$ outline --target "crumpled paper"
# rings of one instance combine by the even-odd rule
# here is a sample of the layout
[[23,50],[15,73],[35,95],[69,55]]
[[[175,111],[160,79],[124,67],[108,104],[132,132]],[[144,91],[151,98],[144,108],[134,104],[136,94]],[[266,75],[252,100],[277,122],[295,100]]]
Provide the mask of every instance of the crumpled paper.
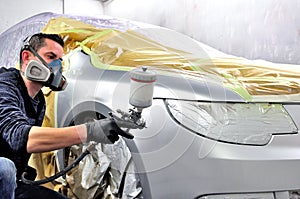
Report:
[[[71,187],[73,193],[72,194],[79,198],[84,198],[88,199],[99,198],[112,199],[121,197],[125,199],[138,198],[142,198],[142,188],[135,170],[134,164],[131,158],[131,154],[124,140],[121,138],[114,144],[102,144],[100,143],[96,144],[94,150],[90,151],[90,154],[85,157],[80,163],[77,171],[68,176],[67,182],[75,187]],[[77,147],[76,153],[84,151],[89,146],[85,145],[80,151]],[[122,177],[126,171],[126,177],[123,185],[121,185]],[[119,193],[120,187],[123,192]]]

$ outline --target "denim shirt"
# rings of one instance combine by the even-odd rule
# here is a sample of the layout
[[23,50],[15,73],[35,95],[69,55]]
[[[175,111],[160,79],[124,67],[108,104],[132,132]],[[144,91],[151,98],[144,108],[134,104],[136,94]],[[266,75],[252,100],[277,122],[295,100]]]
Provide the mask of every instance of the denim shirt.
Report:
[[34,100],[28,94],[27,89],[20,74],[19,70],[12,68],[7,69],[5,68],[0,68],[0,156],[9,158],[15,163],[17,170],[17,176],[19,177],[27,166],[30,155],[27,151],[26,146],[27,146],[28,134],[32,126],[41,126],[42,124],[45,112],[45,100],[42,91],[40,91]]

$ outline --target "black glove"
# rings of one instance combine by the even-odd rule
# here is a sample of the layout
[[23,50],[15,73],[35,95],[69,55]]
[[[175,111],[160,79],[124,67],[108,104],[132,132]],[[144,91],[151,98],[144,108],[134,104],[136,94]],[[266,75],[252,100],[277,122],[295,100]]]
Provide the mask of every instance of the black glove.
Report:
[[108,144],[112,144],[118,140],[119,138],[118,134],[123,134],[123,130],[121,130],[113,119],[112,119],[104,118],[106,119],[97,120],[93,122],[87,123],[85,123],[87,130],[87,142],[90,141],[94,141],[100,143]]

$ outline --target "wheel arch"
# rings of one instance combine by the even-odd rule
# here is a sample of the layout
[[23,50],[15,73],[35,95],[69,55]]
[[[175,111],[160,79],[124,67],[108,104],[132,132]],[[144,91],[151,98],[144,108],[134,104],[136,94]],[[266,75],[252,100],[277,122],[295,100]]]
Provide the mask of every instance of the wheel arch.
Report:
[[[113,111],[107,106],[102,103],[93,101],[86,101],[75,106],[71,109],[68,112],[64,118],[66,118],[59,124],[62,126],[70,126],[76,124],[79,119],[79,123],[83,123],[83,118],[86,117],[89,119],[100,119],[109,116],[109,112]],[[144,172],[139,172],[140,171],[145,171],[144,166],[142,159],[139,155],[134,155],[133,158],[134,164],[136,165],[138,172],[138,175],[142,184],[143,194],[145,198],[151,198],[151,194],[149,182],[147,176],[148,175]],[[139,154],[139,152],[136,144],[134,140],[131,140],[124,138],[124,140],[131,153]]]
[[103,117],[108,117],[108,113],[112,111],[110,108],[102,103],[93,101],[87,101],[79,104],[70,109],[67,113],[66,116],[63,117],[64,119],[58,123],[58,126],[63,127],[72,125],[72,123],[74,123],[76,118],[80,117],[80,115],[89,113],[93,114],[94,113],[101,115]]

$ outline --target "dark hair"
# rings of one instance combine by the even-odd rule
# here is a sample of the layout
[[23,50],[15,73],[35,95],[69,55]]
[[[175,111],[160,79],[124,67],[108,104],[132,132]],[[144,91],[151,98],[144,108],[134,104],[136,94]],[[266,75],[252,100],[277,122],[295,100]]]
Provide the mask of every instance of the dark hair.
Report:
[[21,56],[23,51],[26,50],[32,51],[29,48],[30,45],[33,49],[33,50],[37,52],[39,49],[46,45],[45,40],[45,39],[49,39],[54,41],[61,45],[63,48],[64,46],[64,42],[62,38],[57,34],[49,34],[41,33],[37,33],[28,38],[27,37],[24,41],[24,44],[20,51],[20,66],[21,66],[23,61],[22,60],[22,56]]

